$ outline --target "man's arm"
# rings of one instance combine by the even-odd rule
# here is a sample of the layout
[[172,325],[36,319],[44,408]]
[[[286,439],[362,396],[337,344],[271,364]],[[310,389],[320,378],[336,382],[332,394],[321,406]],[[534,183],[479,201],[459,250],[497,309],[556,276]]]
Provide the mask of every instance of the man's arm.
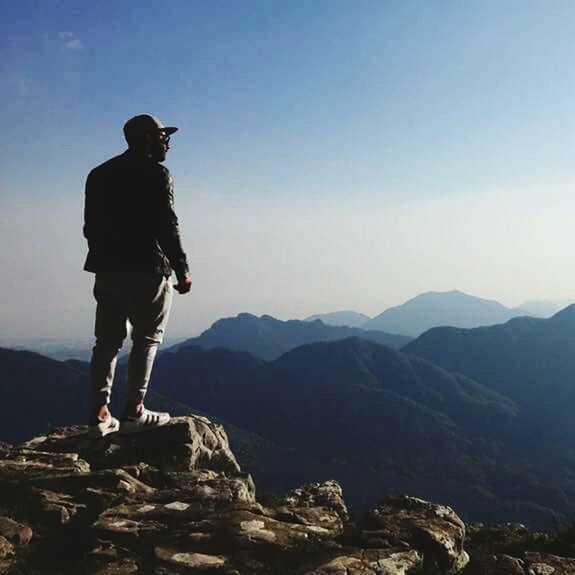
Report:
[[95,209],[93,205],[93,181],[94,177],[91,171],[87,178],[85,186],[84,220],[83,231],[84,237],[89,241],[90,238],[93,232],[93,222]]
[[181,293],[186,293],[190,291],[192,282],[189,272],[187,257],[182,247],[179,229],[179,224],[177,216],[174,210],[173,189],[173,180],[168,170],[162,166],[161,169],[161,188],[159,196],[157,237],[160,247],[168,259],[175,273],[178,280],[175,289]]

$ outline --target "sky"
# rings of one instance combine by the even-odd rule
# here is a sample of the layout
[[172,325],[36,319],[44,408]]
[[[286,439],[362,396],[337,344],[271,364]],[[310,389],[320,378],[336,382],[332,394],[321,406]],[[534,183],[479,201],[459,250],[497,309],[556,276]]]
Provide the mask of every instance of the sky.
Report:
[[420,293],[456,289],[514,307],[532,299],[575,299],[573,242],[575,119],[575,4],[567,1],[415,0],[268,0],[74,1],[0,0],[0,123],[0,267],[0,337],[89,339],[93,330],[92,274],[81,271],[87,250],[82,231],[84,184],[88,170],[125,149],[121,127],[129,117],[145,111],[178,128],[166,163],[175,179],[175,203],[194,283],[191,295],[176,296],[167,335],[173,338],[197,335],[217,319],[245,312],[287,319],[349,309],[373,316]]

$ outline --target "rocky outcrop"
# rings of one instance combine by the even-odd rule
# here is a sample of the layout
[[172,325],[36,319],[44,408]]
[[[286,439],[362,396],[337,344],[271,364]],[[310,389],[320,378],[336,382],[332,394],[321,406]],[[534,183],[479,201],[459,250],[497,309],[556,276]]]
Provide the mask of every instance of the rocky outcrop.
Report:
[[571,574],[575,573],[575,559],[560,557],[548,554],[528,552],[525,554],[526,560],[527,573],[530,575],[546,575]]
[[[333,481],[305,485],[283,495],[257,494],[252,477],[242,472],[231,450],[223,428],[202,417],[191,416],[173,419],[167,426],[132,436],[113,435],[98,440],[87,438],[84,427],[66,428],[19,446],[0,445],[0,573],[39,575],[175,575],[185,573],[233,575],[427,575],[461,572],[468,560],[464,547],[466,530],[463,523],[451,508],[408,497],[388,498],[370,513],[359,528],[352,522],[339,484]],[[571,560],[550,555],[532,554],[520,559],[498,555],[469,565],[473,573],[547,573],[573,573]]]
[[431,503],[411,497],[404,496],[390,498],[368,513],[365,528],[362,533],[366,545],[407,545],[417,549],[425,555],[426,570],[449,574],[459,572],[467,565],[469,558],[463,547],[465,535],[465,525],[451,508]]

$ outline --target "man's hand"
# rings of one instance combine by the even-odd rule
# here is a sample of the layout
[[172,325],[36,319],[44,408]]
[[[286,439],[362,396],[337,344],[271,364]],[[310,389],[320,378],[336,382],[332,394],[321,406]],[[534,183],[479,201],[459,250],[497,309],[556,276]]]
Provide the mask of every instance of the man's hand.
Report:
[[180,279],[178,283],[174,285],[174,289],[177,291],[181,294],[185,294],[191,291],[192,284],[192,280],[190,276],[186,276],[185,278]]

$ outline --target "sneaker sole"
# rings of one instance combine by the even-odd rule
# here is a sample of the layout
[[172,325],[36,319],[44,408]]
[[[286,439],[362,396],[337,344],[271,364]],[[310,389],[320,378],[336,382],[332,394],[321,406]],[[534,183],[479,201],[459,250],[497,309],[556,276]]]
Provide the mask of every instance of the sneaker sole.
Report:
[[97,429],[88,429],[87,433],[87,437],[96,439],[98,438],[102,438],[113,433],[119,432],[121,428],[119,424],[108,428],[104,430]]

